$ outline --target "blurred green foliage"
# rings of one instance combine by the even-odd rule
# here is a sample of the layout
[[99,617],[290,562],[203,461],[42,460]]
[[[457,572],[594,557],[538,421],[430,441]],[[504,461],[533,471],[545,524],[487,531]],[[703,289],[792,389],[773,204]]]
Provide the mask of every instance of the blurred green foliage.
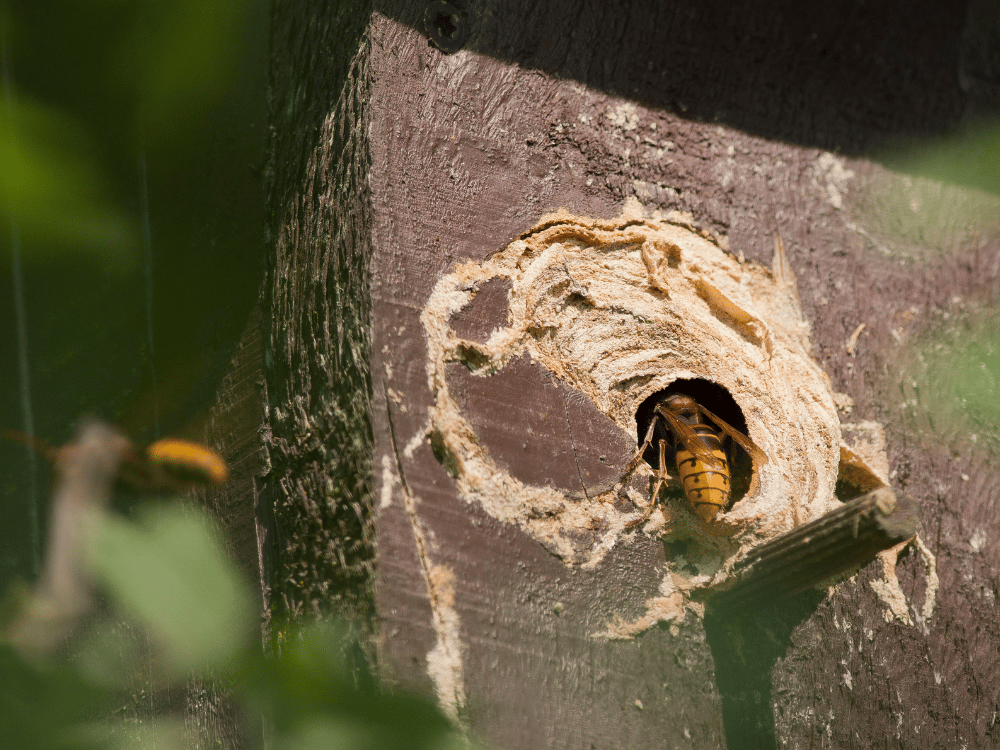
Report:
[[[4,107],[0,124],[0,198],[7,210],[0,211],[0,229],[6,239],[16,230],[27,259],[97,254],[105,267],[122,272],[132,268],[141,249],[142,208],[135,200],[135,158],[146,149],[156,154],[184,151],[195,131],[204,128],[205,111],[231,85],[245,31],[248,4],[245,0],[159,1],[72,0],[53,4],[16,4],[3,17]],[[62,66],[52,74],[76,90],[62,90],[58,81],[44,78],[51,65]],[[97,27],[93,35],[80,33],[90,27]]]
[[132,3],[115,3],[130,21],[117,44],[110,51],[107,70],[110,87],[127,101],[133,118],[132,129],[145,142],[180,139],[188,135],[188,130],[201,124],[199,114],[231,81],[243,39],[246,11],[252,0],[175,0],[168,2],[146,0]]
[[995,305],[999,297],[995,238],[1000,230],[1000,121],[983,120],[937,139],[902,146],[878,155],[879,161],[906,176],[894,175],[869,193],[864,220],[872,238],[882,241],[896,259],[905,262],[916,261],[931,267],[940,262],[950,276],[954,262],[982,271],[967,299],[957,295],[943,304],[931,295],[926,309],[915,308],[910,312],[923,315],[920,328],[895,355],[905,412],[911,416],[910,428],[934,442],[967,446],[970,440],[994,451],[1000,450],[1000,401],[996,383],[1000,377],[1000,316]]
[[114,267],[125,269],[133,262],[138,249],[138,228],[136,220],[117,204],[109,188],[107,175],[86,135],[73,119],[39,103],[8,96],[0,128],[0,199],[9,210],[0,213],[0,229],[8,239],[16,230],[24,247],[37,254],[94,253],[101,255]]
[[1000,195],[1000,124],[988,121],[970,126],[960,132],[947,135],[932,141],[924,141],[914,145],[882,154],[879,159],[894,169],[915,175]]
[[[90,570],[109,604],[102,614],[81,626],[64,653],[50,659],[26,658],[8,646],[0,646],[0,734],[6,747],[61,749],[130,747],[183,748],[203,745],[200,738],[174,714],[153,715],[140,722],[123,714],[122,707],[134,701],[137,690],[163,694],[198,675],[223,685],[238,709],[245,746],[295,749],[318,748],[437,750],[473,747],[427,700],[380,690],[372,679],[358,681],[344,664],[344,634],[331,626],[287,627],[280,654],[263,654],[252,597],[211,532],[208,519],[179,504],[142,513],[136,523],[105,513],[97,518],[89,547]],[[150,648],[138,648],[121,632],[123,620],[145,633]]]
[[[264,266],[262,163],[267,130],[266,69],[269,3],[263,0],[10,0],[0,6],[0,255],[0,384],[0,427],[32,431],[56,443],[66,442],[81,415],[97,415],[143,443],[165,434],[196,434],[257,302]],[[16,577],[29,578],[40,553],[36,519],[46,516],[48,470],[25,459],[24,448],[0,442],[0,464],[10,469],[0,477],[0,504],[11,510],[0,533],[0,589]]]
[[880,173],[876,179],[866,182],[857,199],[862,213],[865,238],[880,252],[900,262],[937,263],[945,256],[952,256],[980,241],[983,235],[1000,229],[1000,196],[966,188],[927,177]]
[[917,420],[912,426],[935,443],[951,444],[955,447],[973,442],[986,449],[1000,450],[1000,402],[998,384],[1000,380],[1000,311],[992,307],[955,305],[951,310],[939,312],[926,331],[902,351],[899,367],[903,374],[902,389],[905,411]]
[[[167,511],[146,511],[137,525],[117,516],[103,516],[91,551],[95,576],[114,597],[119,608],[132,618],[143,623],[166,664],[179,675],[201,668],[217,668],[233,659],[249,633],[253,609],[249,592],[238,584],[233,567],[213,543],[206,527],[198,519]],[[190,613],[198,616],[179,617],[176,613]]]

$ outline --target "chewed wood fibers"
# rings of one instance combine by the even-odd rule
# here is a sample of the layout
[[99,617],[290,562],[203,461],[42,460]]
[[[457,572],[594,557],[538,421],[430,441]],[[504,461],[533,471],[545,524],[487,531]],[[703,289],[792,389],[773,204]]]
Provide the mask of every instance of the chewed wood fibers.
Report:
[[[514,477],[482,446],[471,421],[449,389],[449,363],[460,362],[485,380],[525,355],[565,385],[579,393],[630,436],[635,436],[638,405],[675,381],[701,379],[717,384],[733,397],[745,417],[749,438],[767,455],[768,463],[756,468],[748,493],[712,523],[701,522],[683,502],[661,504],[645,529],[666,536],[697,540],[720,576],[737,553],[825,513],[837,505],[834,493],[841,453],[841,429],[829,380],[810,355],[809,330],[800,310],[794,283],[755,263],[740,262],[686,224],[645,218],[633,201],[616,220],[595,220],[562,212],[548,217],[482,263],[462,263],[437,283],[421,316],[428,342],[428,378],[435,399],[429,430],[436,450],[455,478],[463,498],[500,520],[519,525],[569,565],[595,566],[622,536],[633,517],[611,491],[594,493],[583,486],[570,493],[547,485],[532,485]],[[507,309],[487,338],[468,341],[451,326],[484,286],[498,280],[507,288]],[[649,502],[634,486],[624,489],[640,508]]]

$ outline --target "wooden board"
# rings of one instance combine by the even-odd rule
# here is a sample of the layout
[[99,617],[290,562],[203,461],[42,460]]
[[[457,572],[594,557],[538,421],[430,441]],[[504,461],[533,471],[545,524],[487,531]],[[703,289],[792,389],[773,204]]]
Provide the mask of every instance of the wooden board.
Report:
[[[448,56],[428,45],[420,7],[381,3],[358,47],[364,67],[354,84],[328,63],[308,73],[326,35],[333,40],[333,15],[294,49],[297,63],[278,75],[280,101],[295,101],[293,84],[311,83],[296,133],[278,133],[276,143],[300,161],[279,168],[272,207],[282,214],[271,335],[278,364],[269,366],[269,404],[297,416],[270,424],[275,468],[269,480],[289,519],[340,470],[311,460],[310,420],[325,413],[316,355],[335,350],[308,315],[346,297],[361,307],[322,319],[356,321],[366,308],[365,282],[349,270],[367,257],[371,283],[371,361],[347,363],[348,384],[369,380],[374,445],[369,489],[354,487],[287,532],[289,544],[275,559],[281,576],[301,572],[294,594],[322,609],[350,587],[354,607],[365,595],[364,554],[336,567],[336,518],[359,497],[373,506],[379,666],[394,683],[436,695],[459,719],[497,747],[793,746],[834,747],[884,742],[893,747],[986,746],[995,732],[997,627],[990,613],[997,594],[996,461],[985,432],[974,451],[960,432],[943,434],[903,376],[908,356],[924,335],[994,300],[1000,243],[995,233],[964,222],[962,193],[898,177],[865,160],[830,153],[880,146],[888,136],[933,133],[959,121],[967,103],[955,76],[964,20],[962,9],[930,1],[909,13],[851,2],[826,4],[812,16],[775,1],[741,13],[725,5],[495,3],[466,9],[467,48]],[[883,423],[894,487],[910,493],[923,507],[922,535],[937,558],[941,583],[934,617],[914,626],[886,620],[887,607],[869,584],[881,575],[874,565],[824,598],[818,593],[737,626],[759,657],[733,656],[733,629],[705,632],[697,617],[675,630],[655,628],[628,642],[596,637],[617,617],[634,618],[656,589],[667,552],[655,538],[633,533],[593,570],[571,570],[516,527],[499,522],[463,500],[426,438],[430,397],[420,313],[436,281],[462,260],[482,261],[554,208],[611,218],[632,195],[650,210],[682,210],[744,257],[769,263],[774,233],[783,236],[819,362],[855,407],[842,421]],[[574,479],[568,458],[621,455],[635,436],[616,434],[561,386],[524,362],[488,387],[456,371],[454,385],[495,459],[520,476],[566,488]],[[359,219],[336,165],[367,157],[343,148],[365,122],[371,217]],[[928,581],[920,556],[908,554],[898,564],[911,619],[921,613]],[[503,290],[494,290],[462,325],[483,336],[503,310]],[[334,430],[320,424],[320,444],[335,452],[353,421],[343,419]],[[352,231],[370,230],[370,244],[336,234],[342,210]],[[330,563],[281,568],[310,549]],[[866,325],[851,356],[845,343],[862,322]],[[329,280],[356,285],[333,293]]]

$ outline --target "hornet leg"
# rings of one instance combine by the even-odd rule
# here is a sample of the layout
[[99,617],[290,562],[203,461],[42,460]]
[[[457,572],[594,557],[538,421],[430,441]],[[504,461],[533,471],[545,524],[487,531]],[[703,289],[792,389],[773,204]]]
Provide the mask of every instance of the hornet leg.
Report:
[[642,517],[626,524],[625,528],[630,529],[642,524],[647,520],[656,506],[659,493],[669,475],[666,470],[666,460],[665,453],[666,445],[664,440],[660,440],[658,445],[659,449],[659,467],[656,473],[657,481],[652,492],[649,504]]
[[651,421],[643,442],[626,465],[615,485],[620,485],[626,477],[630,475],[636,468],[642,460],[643,453],[648,448],[652,441],[657,420],[655,416]]

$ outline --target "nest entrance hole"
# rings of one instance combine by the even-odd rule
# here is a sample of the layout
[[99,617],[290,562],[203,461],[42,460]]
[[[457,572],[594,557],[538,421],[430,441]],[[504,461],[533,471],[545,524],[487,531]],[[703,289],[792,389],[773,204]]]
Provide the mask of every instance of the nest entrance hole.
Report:
[[[700,379],[678,379],[665,388],[652,394],[641,403],[636,411],[637,433],[637,445],[641,444],[652,419],[656,405],[664,398],[672,394],[683,394],[692,398],[743,435],[747,435],[747,424],[741,409],[728,391],[717,383]],[[728,438],[724,440],[730,462],[731,486],[730,508],[742,499],[749,489],[753,473],[753,465],[749,456]],[[675,457],[671,436],[663,433],[658,429],[651,444],[642,455],[645,462],[655,469],[658,465],[659,459],[657,444],[659,439],[667,437],[668,447],[666,455],[669,470],[675,471]]]

